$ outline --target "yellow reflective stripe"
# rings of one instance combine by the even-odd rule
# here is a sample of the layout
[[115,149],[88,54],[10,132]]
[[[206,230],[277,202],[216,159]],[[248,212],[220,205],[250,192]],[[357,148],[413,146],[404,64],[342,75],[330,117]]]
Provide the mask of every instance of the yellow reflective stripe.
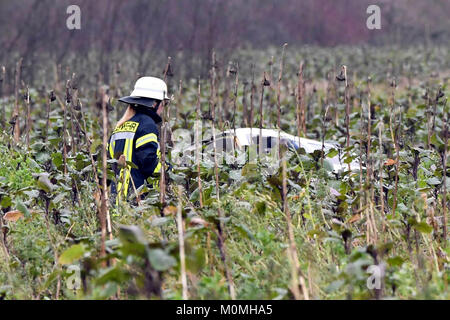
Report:
[[116,201],[118,205],[118,200],[121,196],[122,190],[122,186],[124,169],[122,169],[120,170],[119,181],[117,187],[117,201]]
[[159,173],[161,170],[161,166],[162,168],[161,163],[162,162],[158,162],[158,164],[155,169],[154,172],[155,173]]
[[110,157],[110,158],[114,158],[113,150],[111,142],[110,144],[109,142],[108,146]]
[[136,140],[136,148],[138,148],[143,145],[150,142],[154,142],[158,143],[157,137],[156,134],[152,133],[145,135],[141,137]]
[[[159,161],[158,164],[155,169],[154,172],[155,173],[159,173],[161,170],[162,165],[160,161]],[[158,161],[159,159],[160,160],[161,156],[161,152],[159,148],[157,149],[157,153]]]
[[125,156],[127,161],[131,162],[132,160],[132,139],[126,139],[126,145],[127,145],[125,149],[126,151]]
[[110,143],[108,144],[109,154],[110,152],[110,156],[113,160],[114,156],[115,142],[114,140],[112,144]]
[[123,193],[124,191],[124,196],[126,197],[128,192],[130,176],[131,171],[127,166],[126,170],[125,183]]
[[[125,169],[124,167],[120,172],[120,180],[118,184],[118,196],[120,196],[122,192],[125,197],[126,197],[128,192],[130,175],[131,175],[131,170],[130,166],[127,165]],[[126,139],[124,148],[124,152],[125,160],[129,162],[133,161],[132,160],[132,139]]]
[[[126,139],[126,144],[125,148],[126,154],[125,153],[126,159],[126,161],[131,162],[132,160],[132,150],[133,140],[131,139]],[[131,168],[128,166],[127,165],[126,171],[125,182],[124,190],[124,194],[126,197],[128,192],[130,179],[131,173]]]
[[[120,171],[120,173],[118,185],[117,192],[119,198],[120,196],[123,191],[123,185],[125,185],[126,184],[124,178],[124,169],[126,168],[122,168]],[[127,155],[128,141],[130,140],[126,139],[125,143],[124,150],[125,159],[127,160]],[[125,194],[126,196],[126,193]]]

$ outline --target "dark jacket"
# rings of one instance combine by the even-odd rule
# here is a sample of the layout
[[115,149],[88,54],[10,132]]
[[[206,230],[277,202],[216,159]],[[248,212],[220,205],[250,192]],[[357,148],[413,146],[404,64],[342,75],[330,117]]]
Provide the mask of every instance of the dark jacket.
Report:
[[160,157],[159,134],[157,124],[161,122],[161,118],[153,111],[148,109],[138,109],[134,116],[119,127],[116,127],[111,136],[109,142],[109,154],[111,158],[118,159],[123,154],[127,162],[132,162],[137,168],[128,165],[126,168],[120,168],[117,164],[113,166],[118,182],[117,187],[113,185],[112,193],[126,196],[133,192],[133,182],[136,189],[143,185],[148,178],[152,176],[157,177],[161,168]]

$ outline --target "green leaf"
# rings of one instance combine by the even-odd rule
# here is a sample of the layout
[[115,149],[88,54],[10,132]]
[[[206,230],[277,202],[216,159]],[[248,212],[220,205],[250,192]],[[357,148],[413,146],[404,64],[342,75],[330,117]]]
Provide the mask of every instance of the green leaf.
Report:
[[138,168],[134,163],[130,161],[126,161],[126,164],[130,167],[135,169],[139,169]]
[[441,180],[435,177],[433,177],[426,180],[427,184],[432,185],[439,185],[441,182]]
[[186,266],[188,270],[195,273],[201,271],[201,270],[205,263],[205,253],[203,248],[199,248],[195,250],[191,249],[190,250],[188,245],[186,255]]
[[60,168],[62,166],[63,162],[63,157],[61,153],[57,152],[53,153],[52,154],[52,161],[56,168]]
[[317,237],[318,238],[323,238],[325,234],[325,232],[318,229],[315,229],[311,230],[307,233],[309,237],[314,238],[316,235]]
[[39,197],[39,191],[37,190],[31,190],[27,191],[22,192],[30,199],[35,199]]
[[262,215],[266,212],[267,206],[265,201],[260,201],[256,203],[255,208],[258,213]]
[[48,277],[46,281],[45,282],[44,287],[47,288],[51,285],[52,282],[56,280],[58,275],[61,272],[58,270],[54,270]]
[[31,215],[26,206],[20,201],[17,204],[17,210],[18,210],[22,213],[23,213],[26,218],[32,217],[31,216]]
[[444,145],[444,143],[440,137],[435,133],[434,133],[431,138],[431,143],[438,147]]
[[48,173],[43,173],[39,175],[39,178],[37,184],[40,189],[48,193],[52,191],[53,191],[54,187],[55,187],[50,181],[48,177],[49,176]]
[[155,217],[152,221],[151,219],[151,224],[153,227],[157,227],[162,226],[170,222],[172,220],[166,217]]
[[136,226],[131,226],[121,225],[120,228],[119,237],[122,243],[137,243],[146,245],[147,243],[145,236],[140,228]]
[[394,256],[396,257],[388,258],[387,261],[390,266],[399,266],[399,267],[404,263],[404,259],[398,256]]
[[425,222],[422,222],[414,224],[414,228],[416,228],[419,232],[424,233],[431,233],[433,229],[432,227]]
[[40,163],[44,163],[49,160],[51,159],[51,158],[48,153],[44,152],[39,152],[36,157],[36,160]]
[[248,182],[255,182],[259,179],[260,173],[259,175],[258,169],[256,164],[248,163],[242,167],[242,176],[246,178]]
[[353,157],[349,156],[345,158],[343,162],[346,164],[350,164],[353,160]]
[[96,139],[92,142],[91,146],[90,151],[91,154],[95,154],[96,151],[99,146],[102,145],[102,140],[98,139]]
[[116,267],[112,267],[108,269],[106,269],[99,278],[96,279],[96,284],[100,285],[104,285],[110,282],[119,283],[119,284],[124,281],[125,281],[127,277],[126,276],[123,271]]
[[85,252],[85,248],[83,244],[78,244],[72,246],[62,253],[62,254],[59,258],[59,263],[64,265],[65,264],[71,264],[75,261],[79,259],[83,256]]
[[243,224],[239,224],[235,226],[235,227],[240,234],[245,237],[253,241],[255,241],[256,240],[254,236],[247,226]]
[[11,197],[7,196],[3,196],[0,203],[1,208],[7,208],[11,206],[12,204],[12,202]]
[[332,148],[332,150],[331,148],[327,155],[327,157],[332,158],[338,155],[339,153],[340,152],[336,149]]
[[148,255],[148,257],[152,265],[155,269],[159,271],[163,271],[168,269],[173,266],[176,265],[176,260],[171,256],[161,249],[150,249]]

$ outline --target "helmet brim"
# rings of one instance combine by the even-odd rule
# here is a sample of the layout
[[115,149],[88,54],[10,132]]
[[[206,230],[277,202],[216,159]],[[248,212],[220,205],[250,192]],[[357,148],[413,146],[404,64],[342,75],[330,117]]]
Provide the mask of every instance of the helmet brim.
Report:
[[118,100],[118,101],[129,104],[134,105],[138,105],[142,106],[149,107],[149,108],[154,106],[154,102],[160,100],[150,98],[142,97],[138,97],[126,96],[119,99]]

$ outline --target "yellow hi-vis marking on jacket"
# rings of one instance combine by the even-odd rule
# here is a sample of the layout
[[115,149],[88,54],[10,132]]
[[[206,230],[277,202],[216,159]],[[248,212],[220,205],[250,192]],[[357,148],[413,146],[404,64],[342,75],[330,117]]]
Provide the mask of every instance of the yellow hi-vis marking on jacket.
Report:
[[[138,148],[146,144],[151,142],[155,142],[158,145],[157,150],[157,156],[159,160],[160,160],[160,154],[161,156],[160,147],[157,138],[156,134],[152,133],[145,135],[136,140],[136,148]],[[155,168],[154,173],[159,173],[161,169],[161,162],[159,161],[156,167]]]
[[127,121],[120,126],[115,128],[114,132],[113,130],[113,135],[114,133],[123,132],[136,132],[139,125],[139,122]]
[[[126,167],[121,169],[120,174],[117,190],[118,195],[117,200],[121,195],[122,193],[125,198],[127,196],[129,185],[131,174],[131,167],[127,164]],[[133,139],[126,139],[123,153],[126,161],[131,162],[132,160],[133,143]]]
[[162,170],[161,169],[162,166],[160,161],[161,157],[161,152],[159,148],[159,144],[158,147],[157,152],[157,156],[159,160],[158,165],[156,167],[154,171],[154,173],[158,173]]
[[159,151],[159,146],[156,134],[152,133],[151,133],[141,137],[136,140],[136,148],[138,148],[148,143],[153,142],[157,143],[158,145],[158,149]]
[[[155,142],[157,145],[157,156],[159,160],[160,160],[161,157],[160,146],[158,142],[156,134],[152,133],[145,135],[136,140],[136,148],[138,148],[146,144],[151,142]],[[159,161],[157,165],[154,170],[154,173],[159,173],[161,169],[161,162]]]
[[[125,161],[130,162],[132,161],[133,147],[133,143],[135,134],[140,123],[131,121],[128,121],[117,127],[114,130],[110,140],[109,147],[108,147],[111,158],[116,158],[115,149],[117,140],[125,140],[124,148],[122,151],[118,151],[118,155],[123,154],[125,158]],[[117,186],[117,193],[116,204],[118,204],[119,197],[123,196],[126,197],[128,192],[131,174],[131,169],[130,165],[126,165],[125,168],[120,169],[119,180]]]

